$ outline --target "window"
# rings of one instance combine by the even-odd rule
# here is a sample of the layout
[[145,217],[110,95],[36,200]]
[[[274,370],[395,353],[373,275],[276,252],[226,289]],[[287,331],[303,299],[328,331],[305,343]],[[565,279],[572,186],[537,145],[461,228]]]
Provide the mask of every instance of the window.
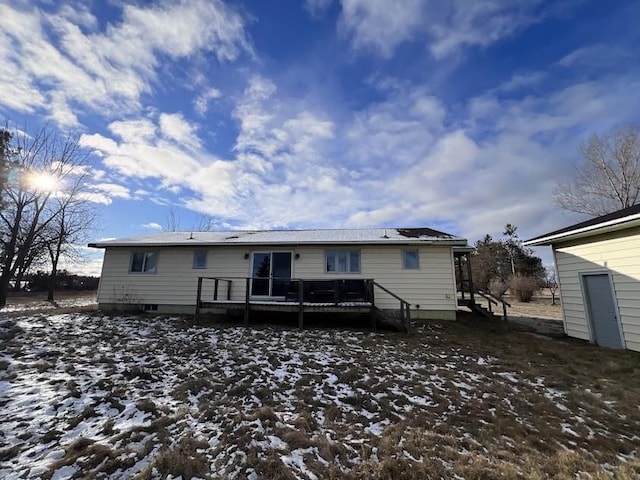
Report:
[[406,249],[408,250],[403,250],[402,254],[403,264],[403,269],[412,270],[416,270],[420,268],[419,261],[419,251],[416,249]]
[[333,273],[360,273],[360,251],[338,250],[328,250],[325,252],[326,262],[326,272]]
[[194,250],[193,263],[193,268],[196,269],[205,269],[207,265],[207,251],[205,250],[196,250],[195,252]]
[[157,259],[157,253],[153,252],[134,252],[131,257],[130,272],[135,273],[156,273]]

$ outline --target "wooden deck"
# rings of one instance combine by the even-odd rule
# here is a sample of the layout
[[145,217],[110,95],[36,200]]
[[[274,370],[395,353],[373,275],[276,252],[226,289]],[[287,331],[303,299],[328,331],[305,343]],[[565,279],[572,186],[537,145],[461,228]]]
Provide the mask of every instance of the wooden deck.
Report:
[[[235,278],[199,277],[198,284],[196,311],[196,322],[203,310],[222,310],[226,312],[242,312],[244,319],[244,325],[249,326],[251,312],[277,312],[298,313],[298,327],[303,329],[305,313],[347,314],[352,313],[369,315],[372,329],[376,330],[378,323],[405,331],[409,331],[409,308],[410,304],[373,280],[348,278],[344,279],[318,280],[286,279],[289,284],[284,297],[271,299],[252,298],[250,295],[252,278],[243,277]],[[374,288],[380,289],[399,300],[400,315],[398,319],[375,306]],[[233,299],[231,293],[234,280],[245,284],[244,299]],[[213,299],[207,300],[202,299],[203,282],[208,280],[214,283]]]
[[[303,302],[302,307],[304,312],[312,312],[345,313],[350,312],[359,313],[370,313],[373,306],[370,302],[345,302],[337,303]],[[301,309],[299,302],[250,300],[249,304],[251,311],[270,311],[297,312]],[[201,302],[201,309],[213,309],[218,308],[228,310],[244,310],[246,306],[245,301],[216,301],[214,302]]]

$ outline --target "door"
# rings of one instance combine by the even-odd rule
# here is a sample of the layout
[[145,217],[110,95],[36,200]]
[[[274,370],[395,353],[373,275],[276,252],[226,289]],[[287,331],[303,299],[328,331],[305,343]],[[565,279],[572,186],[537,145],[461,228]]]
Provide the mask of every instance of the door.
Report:
[[292,264],[292,252],[254,252],[252,255],[252,269],[251,296],[263,296],[284,297],[290,284]]
[[605,274],[589,274],[583,276],[584,295],[595,343],[605,347],[620,349],[623,345],[611,283],[609,275]]

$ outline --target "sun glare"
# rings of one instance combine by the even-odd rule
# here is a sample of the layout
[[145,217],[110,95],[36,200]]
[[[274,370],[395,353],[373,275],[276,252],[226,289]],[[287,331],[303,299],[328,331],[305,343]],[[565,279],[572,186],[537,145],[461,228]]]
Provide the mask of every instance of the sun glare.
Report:
[[50,174],[43,172],[34,173],[29,176],[28,182],[31,187],[37,190],[44,191],[50,191],[54,189],[58,183],[58,179],[54,176]]

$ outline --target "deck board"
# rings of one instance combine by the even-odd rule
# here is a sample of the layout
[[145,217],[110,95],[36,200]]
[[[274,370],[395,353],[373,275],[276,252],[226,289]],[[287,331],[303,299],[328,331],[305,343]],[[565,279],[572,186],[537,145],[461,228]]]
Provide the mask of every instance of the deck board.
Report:
[[[316,312],[339,313],[349,312],[360,313],[366,313],[370,312],[372,308],[372,304],[368,302],[353,302],[325,303],[305,302],[302,304],[304,312]],[[301,305],[297,302],[273,301],[250,301],[249,306],[251,311],[265,311],[298,312]],[[244,301],[228,301],[201,302],[201,309],[214,308],[219,308],[229,310],[236,310],[243,311],[246,305]]]

